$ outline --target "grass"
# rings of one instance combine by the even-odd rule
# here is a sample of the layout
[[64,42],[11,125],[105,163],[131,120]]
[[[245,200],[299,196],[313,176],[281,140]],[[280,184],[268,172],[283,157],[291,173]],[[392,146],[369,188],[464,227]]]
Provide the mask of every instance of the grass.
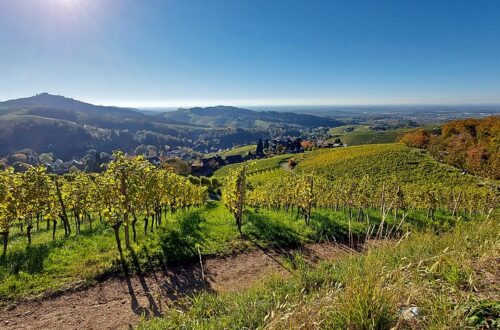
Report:
[[[246,238],[240,239],[233,217],[220,202],[211,202],[202,207],[180,210],[174,214],[168,214],[161,227],[145,235],[142,220],[137,223],[137,243],[131,244],[142,270],[161,267],[166,264],[185,262],[198,256],[198,247],[204,256],[227,254],[254,248],[255,244],[267,248],[279,248],[299,246],[311,242],[325,242],[334,240],[348,242],[349,229],[353,237],[361,239],[365,236],[368,227],[381,221],[380,213],[375,210],[366,210],[371,223],[350,221],[347,211],[314,210],[310,226],[306,226],[303,218],[293,211],[288,212],[275,210],[257,209],[249,209],[245,210],[243,232]],[[86,224],[80,234],[65,238],[61,227],[57,230],[57,240],[52,241],[51,232],[40,226],[39,231],[34,230],[32,246],[28,246],[26,237],[16,226],[12,232],[6,259],[0,261],[0,302],[4,303],[46,294],[80,285],[88,285],[105,276],[123,273],[112,230],[106,225],[95,220],[93,230],[89,229]],[[423,213],[416,212],[409,215],[406,225],[415,228],[430,228],[434,230],[441,228],[453,226],[454,222],[449,215],[437,213],[435,223],[428,221]],[[129,252],[124,248],[126,261],[132,270],[136,267]],[[389,217],[386,222],[390,225],[396,223]]]
[[[498,324],[498,303],[500,292],[497,285],[487,285],[491,278],[498,280],[498,269],[493,261],[500,252],[500,228],[497,221],[462,223],[450,232],[439,235],[417,231],[401,242],[387,242],[362,254],[354,254],[337,262],[323,263],[319,268],[310,268],[297,254],[295,264],[300,266],[293,273],[292,278],[271,277],[266,281],[244,292],[216,294],[204,293],[186,299],[183,305],[169,309],[167,318],[154,318],[141,324],[138,329],[232,329],[251,328],[286,329],[297,328],[314,329],[318,328],[339,329],[453,329]],[[399,316],[409,307],[417,307],[418,316],[405,319]]]
[[221,179],[228,175],[231,170],[240,166],[244,164],[248,165],[248,174],[252,174],[265,171],[276,169],[280,168],[282,162],[286,161],[290,158],[300,158],[302,154],[294,154],[296,155],[288,154],[284,154],[282,155],[278,155],[268,158],[248,161],[244,163],[240,163],[228,165],[222,167],[216,171],[215,171],[213,176],[218,179]]
[[398,141],[405,133],[415,129],[413,128],[406,128],[392,129],[384,131],[378,131],[370,129],[370,126],[364,125],[347,125],[343,126],[332,128],[329,133],[340,137],[343,143],[352,146],[367,144],[394,143]]
[[236,147],[232,149],[226,150],[219,153],[213,153],[207,154],[206,158],[211,157],[217,155],[224,157],[229,156],[239,155],[244,156],[248,154],[250,152],[255,153],[257,144],[250,144],[252,145],[247,145]]
[[[0,262],[0,301],[9,301],[32,297],[49,292],[62,290],[75,285],[89,284],[101,277],[111,273],[120,273],[122,270],[112,230],[105,224],[96,224],[92,230],[87,228],[79,234],[64,239],[62,227],[58,229],[56,241],[52,241],[51,232],[41,228],[38,232],[34,232],[32,246],[27,246],[27,238],[20,233],[18,227],[12,232],[6,259]],[[155,228],[153,233],[144,234],[142,221],[137,222],[137,243],[131,244],[143,267],[149,267],[164,263],[171,263],[185,260],[197,254],[195,245],[199,245],[203,254],[222,254],[245,248],[247,243],[237,239],[239,235],[232,225],[230,214],[219,204],[209,204],[201,208],[180,211],[173,215],[168,214],[161,228]],[[131,263],[130,255],[126,254],[126,260]]]

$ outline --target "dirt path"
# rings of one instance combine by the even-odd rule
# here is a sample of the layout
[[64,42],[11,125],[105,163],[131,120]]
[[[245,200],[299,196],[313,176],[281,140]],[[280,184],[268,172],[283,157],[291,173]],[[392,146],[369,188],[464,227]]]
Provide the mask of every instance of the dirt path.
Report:
[[[203,290],[217,292],[238,291],[248,287],[272,273],[279,273],[285,276],[288,272],[283,266],[284,257],[291,251],[271,251],[257,250],[250,252],[219,258],[204,260],[203,264],[205,279],[203,279],[200,264],[195,263],[126,278],[113,278],[81,291],[68,293],[52,298],[36,301],[22,303],[13,308],[0,310],[0,329],[125,329],[138,323],[142,314],[149,315],[162,315],[167,304],[181,296]],[[334,244],[312,244],[301,248],[302,253],[307,261],[314,264],[322,260],[335,259],[347,252]]]

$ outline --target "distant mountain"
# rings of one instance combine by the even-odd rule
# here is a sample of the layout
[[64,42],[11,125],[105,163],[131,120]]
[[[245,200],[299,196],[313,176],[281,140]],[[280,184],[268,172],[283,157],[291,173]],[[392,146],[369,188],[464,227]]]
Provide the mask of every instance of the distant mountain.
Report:
[[306,114],[302,114],[289,112],[265,111],[256,111],[240,108],[228,106],[216,106],[203,108],[198,107],[187,109],[180,109],[176,111],[165,112],[160,115],[164,118],[187,124],[191,124],[204,125],[212,127],[262,128],[279,127],[285,126],[292,127],[305,127],[309,128],[318,127],[335,127],[343,124],[333,119]]
[[87,103],[62,96],[49,94],[50,93],[43,93],[30,97],[17,99],[0,102],[0,108],[36,108],[40,107],[61,109],[84,113],[96,113],[106,115],[114,115],[139,117],[144,115],[137,110],[129,108],[124,108],[105,106],[100,106]]
[[53,152],[56,157],[68,159],[74,156],[82,156],[90,149],[109,152],[115,149],[121,149],[131,153],[139,144],[153,145],[162,150],[174,147],[189,147],[199,151],[216,150],[237,145],[256,143],[259,138],[268,137],[273,133],[278,134],[299,135],[301,129],[306,128],[339,126],[341,124],[333,119],[304,114],[264,111],[260,112],[251,110],[225,106],[185,109],[162,113],[145,113],[136,109],[94,105],[62,96],[43,93],[30,97],[0,102],[0,158],[24,149],[31,149],[35,152]]

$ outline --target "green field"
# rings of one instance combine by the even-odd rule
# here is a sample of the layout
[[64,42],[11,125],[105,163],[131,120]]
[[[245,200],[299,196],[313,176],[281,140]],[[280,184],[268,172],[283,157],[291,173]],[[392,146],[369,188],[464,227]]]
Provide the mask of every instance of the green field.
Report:
[[407,132],[413,130],[413,128],[390,129],[385,131],[377,131],[370,129],[370,127],[366,125],[346,125],[331,129],[329,133],[340,137],[343,143],[349,146],[353,146],[367,144],[392,143],[396,142]]
[[229,150],[223,151],[219,153],[211,153],[206,155],[205,157],[212,157],[216,155],[223,157],[237,155],[245,156],[246,155],[250,152],[255,153],[256,149],[256,145],[255,144],[251,144],[251,145],[240,146]]
[[[248,169],[247,173],[251,174],[263,171],[271,170],[279,168],[281,163],[288,160],[290,158],[301,158],[303,154],[282,154],[284,155],[279,155],[268,158],[248,161],[244,163],[244,164],[248,165]],[[238,163],[225,166],[215,171],[213,176],[218,179],[221,179],[228,175],[229,172],[233,169],[243,165],[242,163]]]

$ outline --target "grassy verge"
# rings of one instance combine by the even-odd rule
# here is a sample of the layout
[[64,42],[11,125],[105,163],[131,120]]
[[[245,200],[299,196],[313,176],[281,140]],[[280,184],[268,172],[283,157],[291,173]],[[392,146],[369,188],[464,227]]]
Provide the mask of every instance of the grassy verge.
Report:
[[[338,329],[456,329],[468,327],[498,326],[498,302],[500,298],[498,262],[500,228],[497,221],[462,223],[449,232],[439,235],[428,233],[412,233],[408,238],[398,242],[389,242],[360,255],[355,255],[333,263],[325,263],[315,269],[308,266],[298,254],[292,262],[296,269],[291,279],[272,278],[245,292],[215,295],[210,293],[200,294],[186,300],[184,305],[170,309],[164,319],[158,318],[143,322],[138,328],[145,330],[154,329],[226,329],[259,328],[282,329],[298,328],[313,329],[319,328]],[[408,312],[408,307],[416,307],[416,317]]]

